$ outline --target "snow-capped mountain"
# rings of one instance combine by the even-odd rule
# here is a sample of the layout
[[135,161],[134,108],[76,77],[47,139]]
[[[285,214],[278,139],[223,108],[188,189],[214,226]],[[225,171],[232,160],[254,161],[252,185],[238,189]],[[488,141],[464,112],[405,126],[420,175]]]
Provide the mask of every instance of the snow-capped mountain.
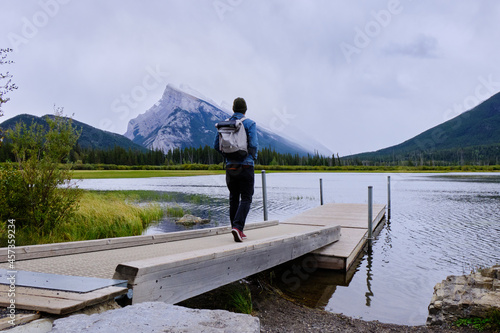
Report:
[[[125,136],[134,142],[150,149],[160,149],[166,152],[176,148],[212,146],[216,134],[215,123],[230,117],[230,114],[208,99],[202,99],[200,94],[194,93],[190,90],[187,92],[176,88],[168,84],[161,98],[153,107],[129,122]],[[281,153],[291,153],[308,154],[305,149],[289,140],[262,128],[257,125],[259,143],[259,147],[270,147]]]

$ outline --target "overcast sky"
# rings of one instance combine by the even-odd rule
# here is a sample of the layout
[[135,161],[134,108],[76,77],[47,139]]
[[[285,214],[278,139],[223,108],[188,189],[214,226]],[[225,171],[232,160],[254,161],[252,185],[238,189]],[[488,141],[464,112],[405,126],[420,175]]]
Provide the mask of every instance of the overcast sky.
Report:
[[387,1],[243,0],[105,0],[58,0],[22,1],[0,0],[0,48],[14,48],[9,57],[16,64],[0,67],[0,72],[10,71],[19,89],[9,95],[11,101],[4,105],[4,120],[22,113],[41,115],[53,113],[54,104],[64,108],[66,114],[95,127],[124,134],[129,120],[146,111],[160,98],[166,85],[187,85],[220,104],[230,103],[239,95],[247,100],[249,116],[260,125],[300,140],[308,136],[318,141],[340,156],[379,149],[399,143],[455,116],[500,91],[500,2],[493,0],[476,1],[394,0]]

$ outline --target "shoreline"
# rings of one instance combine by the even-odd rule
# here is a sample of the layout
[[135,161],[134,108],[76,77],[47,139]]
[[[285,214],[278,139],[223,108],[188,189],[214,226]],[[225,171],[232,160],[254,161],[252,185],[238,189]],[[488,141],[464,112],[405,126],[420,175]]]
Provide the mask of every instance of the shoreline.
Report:
[[346,316],[342,314],[331,313],[324,310],[309,308],[285,299],[277,295],[268,295],[266,300],[261,302],[255,316],[259,318],[261,323],[261,332],[265,333],[314,332],[378,332],[441,332],[445,333],[458,332],[478,332],[476,330],[465,327],[460,328],[448,325],[432,326],[420,325],[422,326],[414,326],[382,323],[378,321],[367,321]]
[[[244,280],[244,284],[237,282],[230,284],[180,303],[179,305],[191,308],[204,309],[213,309],[232,310],[227,304],[229,296],[242,286],[248,286],[251,295],[252,307],[251,315],[259,318],[261,325],[261,332],[265,333],[318,332],[383,332],[441,332],[448,333],[455,332],[466,333],[479,331],[466,327],[458,327],[447,325],[428,326],[424,325],[416,326],[384,323],[377,321],[368,321],[326,311],[321,309],[311,308],[289,298],[278,289],[270,285],[264,275],[260,274]],[[486,330],[482,332],[490,332]]]
[[[269,173],[365,173],[382,173],[386,174],[391,173],[405,174],[416,173],[420,174],[437,173],[441,174],[460,173],[464,173],[468,174],[487,173],[500,174],[500,166],[482,167],[449,167],[423,168],[417,167],[413,168],[403,167],[389,167],[385,168],[375,167],[347,167],[340,169],[317,168],[313,169],[286,167],[264,166],[256,166],[255,170],[258,174],[262,169]],[[131,166],[126,169],[97,169],[91,170],[73,169],[73,179],[88,179],[137,178],[166,177],[185,177],[198,176],[221,175],[225,174],[224,169],[204,169],[190,170],[186,168],[172,169],[157,167],[150,169],[135,169]]]

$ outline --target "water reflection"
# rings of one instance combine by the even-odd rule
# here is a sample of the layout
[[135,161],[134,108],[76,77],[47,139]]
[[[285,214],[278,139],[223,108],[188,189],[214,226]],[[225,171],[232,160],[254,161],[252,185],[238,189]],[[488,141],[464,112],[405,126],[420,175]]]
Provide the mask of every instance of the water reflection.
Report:
[[276,276],[276,284],[287,296],[299,301],[309,307],[324,309],[335,292],[338,286],[348,286],[358,269],[360,258],[352,265],[349,271],[336,271],[318,268],[316,258],[312,255],[307,255],[273,268]]
[[367,255],[366,278],[367,292],[365,293],[366,301],[366,306],[370,307],[371,305],[371,299],[374,295],[371,285],[372,277],[372,270],[373,258],[372,243],[371,245],[372,240],[368,240],[367,251]]

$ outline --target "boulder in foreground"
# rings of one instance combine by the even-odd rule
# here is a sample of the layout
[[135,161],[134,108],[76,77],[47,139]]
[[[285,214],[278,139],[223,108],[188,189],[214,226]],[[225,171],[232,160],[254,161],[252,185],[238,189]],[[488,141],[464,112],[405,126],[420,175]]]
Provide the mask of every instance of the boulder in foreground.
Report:
[[490,268],[481,270],[468,276],[450,276],[445,280],[435,286],[433,296],[429,308],[429,315],[427,320],[427,324],[432,325],[440,325],[444,323],[452,323],[461,318],[477,317],[484,318],[489,317],[493,311],[500,311],[500,265],[496,265]]
[[248,315],[234,313],[222,310],[206,310],[192,309],[159,302],[145,302],[139,304],[128,306],[120,309],[112,310],[103,313],[90,315],[79,314],[56,320],[54,324],[52,332],[69,333],[75,333],[120,332],[124,330],[128,332],[194,332],[208,332],[212,333],[227,332],[254,333],[260,332],[260,324],[259,319]]

